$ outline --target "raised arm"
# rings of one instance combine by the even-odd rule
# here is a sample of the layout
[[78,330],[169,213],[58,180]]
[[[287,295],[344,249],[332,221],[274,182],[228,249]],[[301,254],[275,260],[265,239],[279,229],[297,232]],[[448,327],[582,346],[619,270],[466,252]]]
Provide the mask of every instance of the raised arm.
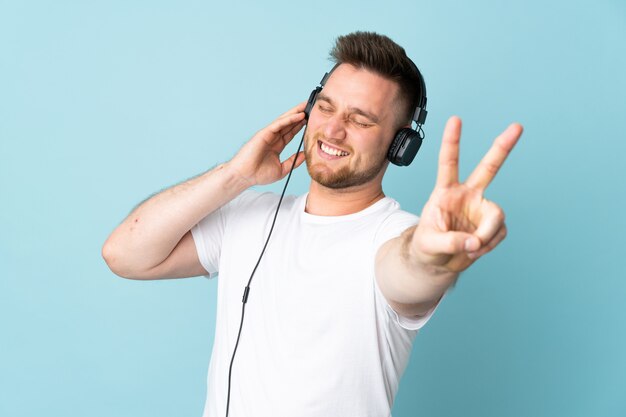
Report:
[[111,270],[116,274],[125,278],[144,279],[176,278],[202,275],[206,272],[199,262],[190,229],[206,216],[233,199],[250,186],[271,183],[282,179],[288,172],[295,157],[297,167],[304,161],[304,154],[293,155],[285,161],[280,162],[280,153],[304,125],[304,102],[282,115],[271,124],[258,132],[244,145],[233,159],[201,175],[163,191],[142,203],[113,231],[102,248],[102,255]]
[[484,198],[485,190],[522,134],[522,125],[512,124],[494,140],[493,145],[467,180],[459,184],[458,175],[459,147],[461,128],[461,120],[453,116],[448,122],[445,129],[439,157],[439,166],[436,186],[423,209],[418,225],[407,230],[400,236],[385,243],[378,252],[376,262],[376,277],[381,291],[389,303],[398,313],[408,316],[422,315],[435,305],[444,293],[456,280],[460,272],[466,269],[481,256],[494,249],[506,236],[507,230],[504,220],[504,212],[497,204]]

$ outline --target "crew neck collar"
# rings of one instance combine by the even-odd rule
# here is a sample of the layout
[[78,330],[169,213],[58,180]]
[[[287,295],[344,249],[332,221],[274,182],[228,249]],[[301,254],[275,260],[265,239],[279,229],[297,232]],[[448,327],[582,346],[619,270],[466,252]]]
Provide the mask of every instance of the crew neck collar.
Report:
[[298,210],[301,214],[302,218],[305,222],[312,223],[324,224],[347,221],[358,219],[380,210],[390,204],[394,204],[394,200],[386,196],[380,199],[374,203],[362,210],[354,213],[336,216],[326,216],[310,214],[305,211],[307,198],[308,198],[308,192],[300,197],[298,203]]

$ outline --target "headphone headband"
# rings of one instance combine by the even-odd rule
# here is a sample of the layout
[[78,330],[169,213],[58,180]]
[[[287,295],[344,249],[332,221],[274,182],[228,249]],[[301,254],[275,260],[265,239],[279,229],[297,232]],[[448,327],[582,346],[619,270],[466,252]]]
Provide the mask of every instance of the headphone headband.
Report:
[[416,108],[413,114],[412,119],[419,127],[425,123],[427,112],[426,108],[427,100],[426,88],[424,79],[421,73],[415,63],[411,59],[407,57],[410,64],[418,76],[419,81],[420,85],[420,95],[417,104]]

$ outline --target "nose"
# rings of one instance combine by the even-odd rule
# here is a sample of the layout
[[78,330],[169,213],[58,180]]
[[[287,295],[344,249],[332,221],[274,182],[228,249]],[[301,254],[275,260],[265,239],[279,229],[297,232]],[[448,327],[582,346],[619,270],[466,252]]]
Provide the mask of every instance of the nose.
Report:
[[340,140],[344,140],[346,136],[345,122],[340,114],[335,114],[327,119],[326,124],[324,128],[324,134],[326,138]]

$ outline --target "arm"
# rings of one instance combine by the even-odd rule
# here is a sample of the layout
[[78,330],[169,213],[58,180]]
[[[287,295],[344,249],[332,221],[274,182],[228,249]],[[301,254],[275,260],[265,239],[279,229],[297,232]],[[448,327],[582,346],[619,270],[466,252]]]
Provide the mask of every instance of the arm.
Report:
[[163,191],[142,203],[113,231],[102,248],[102,255],[112,271],[122,277],[138,279],[151,279],[196,276],[207,273],[199,262],[190,229],[202,219],[234,198],[250,186],[278,181],[286,175],[294,159],[298,167],[304,160],[304,154],[293,155],[284,162],[280,162],[280,153],[289,142],[304,125],[304,103],[286,112],[271,124],[257,133],[249,142],[244,145],[232,160],[192,179]]
[[105,243],[102,250],[103,257],[112,271],[118,275],[128,278],[145,279],[168,277],[201,275],[205,273],[198,260],[190,229],[207,215],[234,198],[247,188],[246,184],[227,163],[197,177],[168,189],[152,197],[140,205],[114,230]]
[[450,286],[454,284],[459,276],[459,272],[452,272],[416,262],[411,253],[411,241],[417,225],[406,230],[402,235],[388,241],[382,245],[377,254],[375,267],[376,271],[376,277],[378,285],[389,304],[398,314],[408,317],[421,316],[430,310],[439,300]]
[[521,135],[522,127],[518,124],[513,124],[501,134],[466,182],[458,183],[458,162],[461,122],[454,116],[447,122],[439,157],[439,169],[436,186],[422,212],[418,225],[408,229],[400,236],[387,242],[379,249],[376,259],[376,278],[381,291],[393,309],[403,316],[419,316],[424,314],[436,304],[448,288],[455,283],[460,273],[482,256],[495,248],[506,236],[507,231],[504,221],[504,214],[501,207],[483,197],[485,189],[492,180]]

